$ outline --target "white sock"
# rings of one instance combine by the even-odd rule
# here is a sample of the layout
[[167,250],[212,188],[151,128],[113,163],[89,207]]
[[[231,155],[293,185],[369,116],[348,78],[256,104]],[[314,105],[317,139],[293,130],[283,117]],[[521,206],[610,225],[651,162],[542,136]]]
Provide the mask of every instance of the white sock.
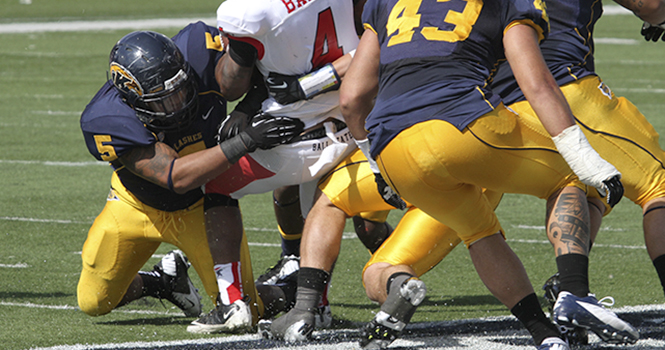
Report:
[[217,277],[217,281],[220,293],[220,299],[223,305],[229,305],[243,297],[243,289],[241,281],[241,263],[238,261],[230,263],[214,265],[214,269]]

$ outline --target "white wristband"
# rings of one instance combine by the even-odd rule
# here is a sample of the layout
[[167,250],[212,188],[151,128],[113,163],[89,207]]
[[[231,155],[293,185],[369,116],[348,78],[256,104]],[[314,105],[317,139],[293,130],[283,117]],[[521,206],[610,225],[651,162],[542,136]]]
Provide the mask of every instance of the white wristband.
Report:
[[376,162],[371,156],[370,151],[370,146],[369,141],[367,138],[363,140],[358,140],[356,139],[355,141],[358,147],[366,157],[368,160],[371,169],[373,173],[380,173],[380,171]]
[[591,146],[578,125],[574,125],[565,129],[559,135],[552,137],[558,151],[581,181],[587,185],[595,187],[601,195],[606,196],[606,191],[603,182],[615,176],[621,176],[618,170],[611,164],[603,159]]
[[336,88],[341,83],[338,75],[332,64],[326,64],[325,66],[315,71],[303,76],[298,79],[306,99],[308,99],[320,93]]

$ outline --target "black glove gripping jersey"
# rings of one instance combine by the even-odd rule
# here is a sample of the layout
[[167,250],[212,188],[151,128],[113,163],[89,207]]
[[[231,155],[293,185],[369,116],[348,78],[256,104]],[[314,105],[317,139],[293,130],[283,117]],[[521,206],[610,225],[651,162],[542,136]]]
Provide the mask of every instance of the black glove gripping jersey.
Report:
[[108,161],[116,172],[123,185],[142,202],[154,208],[166,211],[181,210],[193,204],[203,197],[201,189],[195,189],[183,194],[178,194],[137,176],[124,167],[118,158],[136,147],[146,147],[159,141],[168,145],[182,156],[214,146],[217,127],[228,112],[226,102],[221,96],[214,75],[215,65],[224,53],[218,29],[199,22],[189,25],[179,32],[173,39],[196,74],[199,85],[199,103],[198,114],[192,123],[185,128],[172,131],[155,133],[150,130],[137,118],[134,110],[125,103],[109,81],[99,90],[82,114],[80,123],[89,152],[99,160]]

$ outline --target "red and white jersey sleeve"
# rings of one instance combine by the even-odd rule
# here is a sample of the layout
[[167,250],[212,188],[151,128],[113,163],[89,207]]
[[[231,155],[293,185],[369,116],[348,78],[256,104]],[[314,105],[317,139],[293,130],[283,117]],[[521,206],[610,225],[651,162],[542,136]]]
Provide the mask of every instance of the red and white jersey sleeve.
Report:
[[245,40],[255,46],[258,52],[257,67],[266,78],[270,72],[291,75],[302,75],[333,61],[356,48],[359,40],[355,30],[352,0],[225,0],[217,10],[217,23],[220,30],[231,36],[246,38]]

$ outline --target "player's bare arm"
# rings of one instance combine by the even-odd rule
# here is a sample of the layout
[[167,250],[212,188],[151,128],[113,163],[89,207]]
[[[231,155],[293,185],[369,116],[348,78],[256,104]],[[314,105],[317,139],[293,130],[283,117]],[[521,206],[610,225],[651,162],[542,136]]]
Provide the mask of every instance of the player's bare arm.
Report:
[[[238,99],[249,90],[254,69],[254,61],[250,59],[241,60],[240,64],[233,59],[231,54],[226,54],[220,59],[215,68],[215,77],[220,87],[220,91],[223,97],[229,101],[233,101]],[[233,41],[229,43],[229,50],[232,50],[234,43]]]
[[517,82],[542,124],[551,136],[559,152],[582,182],[597,189],[601,195],[606,196],[607,203],[613,206],[620,200],[623,194],[623,188],[620,182],[621,175],[616,168],[598,155],[575,122],[572,112],[556,81],[548,69],[539,47],[539,37],[535,29],[527,25],[520,24],[511,27],[506,31],[503,41],[506,56]]
[[149,146],[136,148],[119,158],[122,164],[130,171],[164,188],[169,188],[169,177],[170,175],[173,190],[177,193],[184,193],[195,188],[199,187],[232,166],[228,161],[219,147],[215,147],[179,158],[177,152],[161,141]]
[[376,95],[378,90],[379,57],[380,49],[377,34],[370,30],[366,30],[362,37],[351,64],[346,73],[340,89],[340,106],[342,113],[351,132],[356,140],[361,140],[367,138],[367,132],[364,127],[365,119],[373,107],[373,99]]
[[215,77],[220,87],[220,91],[223,97],[229,101],[233,101],[239,98],[249,90],[253,68],[254,67],[243,67],[234,62],[228,55],[224,55],[219,61],[215,70]]
[[537,114],[545,128],[553,136],[558,135],[561,131],[575,124],[572,114],[568,105],[556,82],[549,71],[538,46],[539,41],[537,33],[533,28],[527,25],[515,25],[506,32],[504,39],[505,54],[516,79],[525,96]]
[[638,17],[646,22],[653,24],[660,24],[665,22],[665,1],[659,0],[615,0],[615,2],[623,7],[632,11]]

